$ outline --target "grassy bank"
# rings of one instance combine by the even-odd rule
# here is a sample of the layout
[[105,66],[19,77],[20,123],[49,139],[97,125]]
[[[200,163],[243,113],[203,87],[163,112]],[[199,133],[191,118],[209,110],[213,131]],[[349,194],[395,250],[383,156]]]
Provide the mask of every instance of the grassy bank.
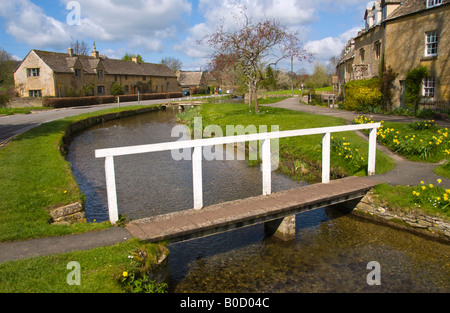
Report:
[[[345,120],[333,117],[316,115],[272,107],[262,107],[258,115],[245,104],[230,104],[205,104],[200,107],[190,109],[178,116],[180,120],[191,126],[194,116],[202,116],[203,127],[214,124],[220,126],[225,134],[227,125],[241,125],[245,127],[249,125],[262,126],[267,126],[269,132],[271,125],[278,125],[281,131],[287,130],[345,125]],[[314,135],[280,139],[280,163],[279,170],[295,179],[316,182],[321,179],[321,162],[322,154],[321,149],[322,135]],[[367,166],[368,144],[352,131],[333,135],[332,143],[331,164],[332,179],[352,175],[366,176]],[[393,160],[381,152],[377,151],[376,173],[383,173],[390,170],[395,166]]]
[[[79,251],[68,253],[28,259],[0,264],[0,293],[112,293],[137,292],[143,288],[142,279],[134,279],[135,285],[124,279],[132,276],[140,270],[139,260],[134,257],[138,251],[150,251],[145,259],[151,259],[158,255],[157,253],[163,246],[153,244],[148,245],[136,240],[130,240],[126,242],[108,247],[97,248],[87,251]],[[71,282],[77,277],[70,275],[74,267],[68,267],[69,262],[78,262],[80,269],[80,284],[68,284],[68,278]],[[141,288],[129,289],[132,284]]]
[[70,165],[63,156],[65,135],[71,130],[71,125],[77,122],[107,114],[143,109],[143,105],[119,109],[110,109],[81,115],[43,124],[19,136],[0,151],[0,212],[0,241],[7,241],[77,233],[109,227],[109,223],[82,223],[69,226],[59,225],[50,225],[49,209],[77,202],[83,202],[83,196],[72,174]]

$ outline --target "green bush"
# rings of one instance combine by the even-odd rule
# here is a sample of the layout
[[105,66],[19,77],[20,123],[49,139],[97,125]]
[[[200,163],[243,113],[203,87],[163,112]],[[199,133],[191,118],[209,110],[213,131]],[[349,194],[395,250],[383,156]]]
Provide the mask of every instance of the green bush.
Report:
[[380,90],[380,80],[376,78],[372,78],[374,79],[358,80],[351,81],[345,84],[345,100],[343,104],[343,109],[351,111],[362,111],[366,112],[368,111],[373,112],[375,107],[381,105],[382,98],[382,94]]
[[125,88],[120,84],[116,82],[111,86],[111,94],[117,96],[126,94],[125,93]]
[[417,113],[419,104],[421,96],[421,86],[423,79],[429,75],[428,67],[421,65],[407,72],[405,83],[406,87],[405,92],[405,96],[406,104],[410,107],[414,108],[415,115]]

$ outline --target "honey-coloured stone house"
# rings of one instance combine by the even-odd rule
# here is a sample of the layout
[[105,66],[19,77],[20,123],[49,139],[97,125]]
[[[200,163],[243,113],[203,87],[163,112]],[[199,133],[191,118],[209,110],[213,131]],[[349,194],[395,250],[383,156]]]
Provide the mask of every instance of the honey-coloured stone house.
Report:
[[75,55],[70,47],[66,53],[61,53],[36,50],[31,50],[14,72],[15,86],[20,97],[39,97],[52,96],[56,97],[79,96],[92,96],[111,95],[111,88],[114,83],[122,85],[126,94],[136,94],[139,90],[138,86],[147,85],[146,92],[153,93],[181,92],[181,88],[178,83],[177,76],[165,64],[139,63],[135,57],[132,61],[116,60],[100,55],[93,44],[94,48],[90,55]]
[[384,0],[382,1],[373,1],[373,6],[366,9],[364,17],[366,24],[364,29],[359,32],[357,36],[351,39],[346,46],[344,55],[337,65],[339,91],[342,91],[346,82],[357,79],[365,79],[379,76],[380,63],[383,59],[386,69],[390,66],[397,75],[392,87],[392,107],[405,107],[405,81],[407,72],[420,65],[424,65],[428,68],[430,75],[422,81],[422,104],[442,103],[448,107],[450,103],[450,0]]

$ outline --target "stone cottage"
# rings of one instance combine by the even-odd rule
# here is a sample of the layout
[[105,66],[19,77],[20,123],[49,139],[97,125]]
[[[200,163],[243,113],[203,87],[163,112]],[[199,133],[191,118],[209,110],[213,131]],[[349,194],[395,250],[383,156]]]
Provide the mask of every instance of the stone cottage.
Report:
[[448,63],[450,54],[450,0],[407,0],[401,1],[389,0],[373,1],[373,6],[368,8],[365,12],[365,28],[359,32],[357,36],[349,41],[345,49],[344,55],[337,65],[339,91],[343,90],[343,85],[350,80],[371,78],[379,76],[380,63],[383,59],[386,68],[390,66],[393,70],[398,75],[393,85],[393,107],[404,107],[405,79],[408,71],[420,65],[425,65],[429,70],[431,76],[424,79],[422,89],[423,103],[450,103],[450,67]]
[[183,91],[184,92],[189,91],[191,95],[197,90],[197,92],[206,93],[210,93],[211,88],[218,87],[216,79],[209,73],[204,71],[177,71],[176,74],[178,78],[178,81]]
[[73,54],[73,49],[69,48],[66,53],[60,53],[37,50],[31,50],[14,72],[15,86],[20,97],[38,97],[53,96],[57,97],[78,96],[92,96],[111,95],[111,88],[115,82],[120,84],[127,94],[135,94],[141,89],[145,89],[145,92],[152,93],[180,92],[181,88],[178,84],[177,77],[173,71],[163,64],[139,63],[136,58],[130,61],[112,59],[99,55],[94,43],[93,50],[89,56]]

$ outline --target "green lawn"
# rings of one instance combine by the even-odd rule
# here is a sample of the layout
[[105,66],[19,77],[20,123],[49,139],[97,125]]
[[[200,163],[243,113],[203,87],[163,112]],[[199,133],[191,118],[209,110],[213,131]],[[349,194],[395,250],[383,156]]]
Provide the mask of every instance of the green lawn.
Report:
[[[71,171],[70,163],[66,161],[62,154],[63,144],[62,140],[67,129],[74,122],[90,117],[119,111],[118,109],[110,109],[68,118],[44,124],[17,137],[5,147],[0,150],[0,200],[0,242],[84,232],[89,230],[100,229],[110,227],[110,223],[82,223],[69,226],[59,225],[50,225],[49,209],[83,200],[83,196]],[[120,111],[124,111],[144,108],[141,106],[121,108]]]
[[[0,264],[0,293],[122,293],[124,292],[119,281],[125,270],[129,275],[134,267],[133,260],[128,257],[137,249],[141,249],[142,247],[149,246],[137,240],[133,239],[126,242],[108,247],[103,247],[85,251],[78,251],[42,257],[38,257],[32,258]],[[80,284],[68,284],[68,280],[73,281],[76,277],[69,274],[76,268],[72,267],[68,267],[69,262],[78,262],[80,269]]]

